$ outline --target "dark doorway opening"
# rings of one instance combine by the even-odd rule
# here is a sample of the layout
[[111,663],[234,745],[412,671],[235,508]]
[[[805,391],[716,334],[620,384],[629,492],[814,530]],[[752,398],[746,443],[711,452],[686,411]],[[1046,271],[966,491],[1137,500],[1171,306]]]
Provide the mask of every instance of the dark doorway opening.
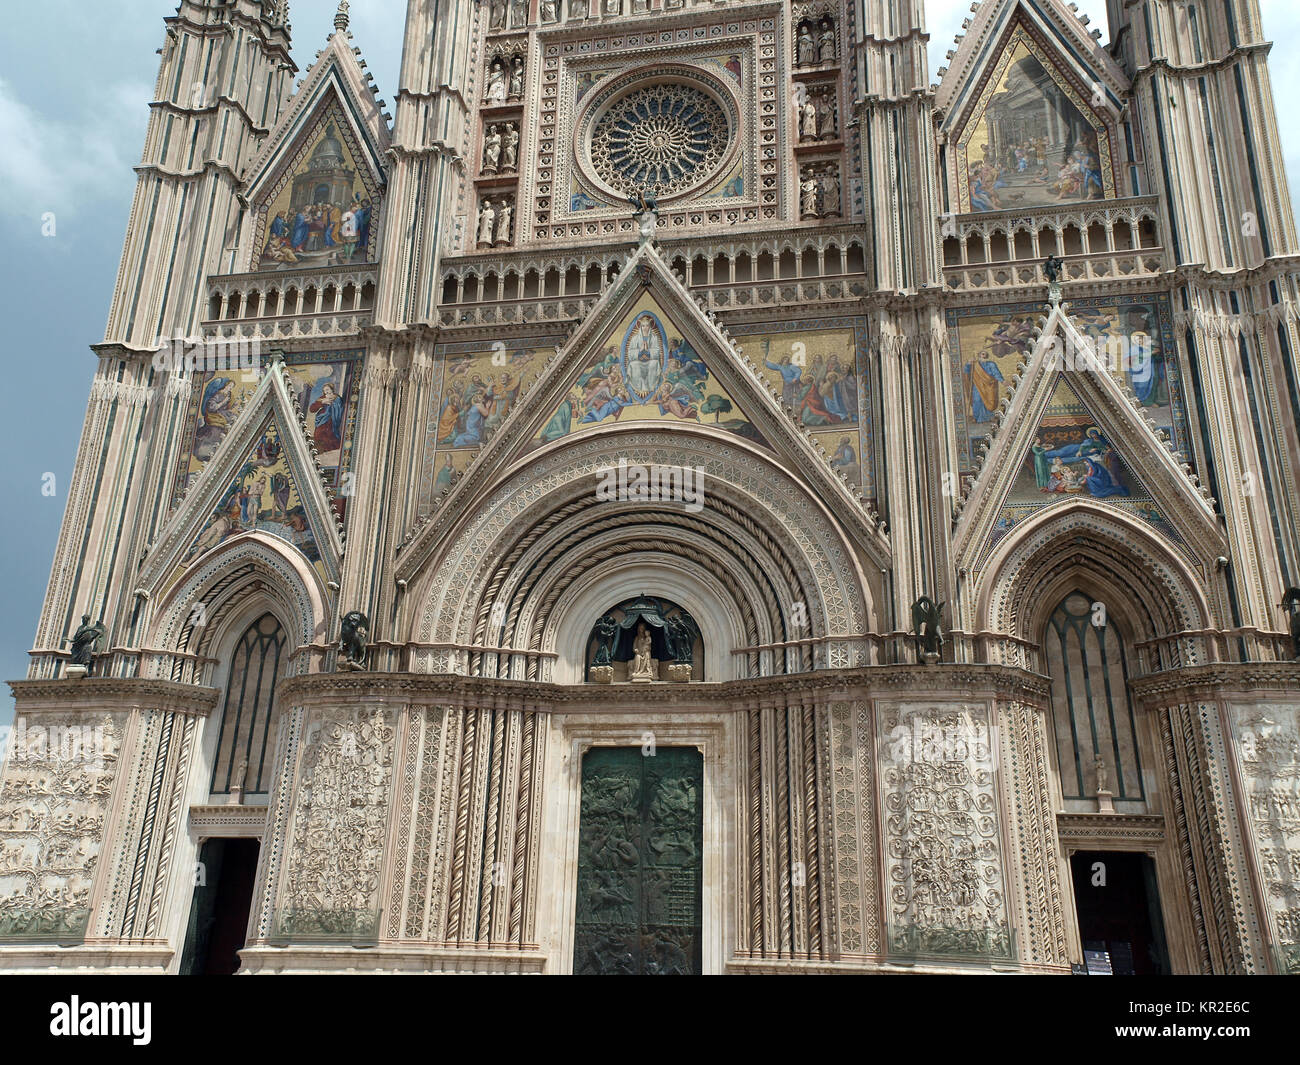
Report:
[[1163,975],[1171,972],[1160,906],[1154,863],[1148,855],[1119,851],[1076,852],[1071,859],[1073,881],[1080,935],[1088,971],[1094,973],[1110,972],[1116,975]]
[[204,842],[200,851],[196,882],[180,969],[181,974],[214,975],[233,975],[239,968],[238,952],[245,944],[255,882],[260,841],[246,838],[214,838]]

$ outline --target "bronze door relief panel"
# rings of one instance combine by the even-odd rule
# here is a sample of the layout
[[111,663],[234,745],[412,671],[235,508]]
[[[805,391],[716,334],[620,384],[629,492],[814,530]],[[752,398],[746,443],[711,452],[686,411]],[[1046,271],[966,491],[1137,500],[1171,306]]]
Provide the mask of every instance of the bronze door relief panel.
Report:
[[662,747],[644,756],[641,748],[592,748],[583,759],[574,959],[574,973],[605,975],[673,975],[701,973],[702,913],[703,754],[694,748]]

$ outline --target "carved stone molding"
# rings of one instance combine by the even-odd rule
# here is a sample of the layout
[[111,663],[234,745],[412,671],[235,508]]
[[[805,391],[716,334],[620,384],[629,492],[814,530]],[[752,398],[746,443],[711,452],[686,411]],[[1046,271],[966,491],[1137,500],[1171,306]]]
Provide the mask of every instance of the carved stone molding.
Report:
[[216,705],[220,695],[219,689],[149,678],[89,678],[82,680],[46,680],[10,681],[9,685],[16,703],[16,712],[21,715],[51,712],[151,709],[165,708],[176,712],[207,716]]
[[1164,817],[1157,814],[1058,813],[1056,817],[1058,834],[1067,852],[1096,846],[1128,848],[1120,845],[1127,844],[1138,845],[1136,849],[1148,850],[1164,842],[1166,838]]
[[1257,696],[1261,692],[1300,692],[1300,663],[1275,662],[1271,663],[1252,662],[1248,663],[1213,663],[1154,673],[1131,680],[1131,691],[1139,706],[1148,709],[1163,706],[1217,701],[1239,693],[1248,698]]
[[[929,667],[888,665],[806,672],[708,684],[638,685],[634,692],[638,705],[671,705],[686,709],[746,711],[758,703],[813,697],[820,701],[865,698],[885,692],[892,696],[909,693],[996,696],[1046,706],[1051,695],[1048,679],[1012,666],[941,664]],[[395,701],[469,705],[484,704],[541,712],[609,711],[610,688],[602,685],[565,685],[451,674],[382,673],[357,672],[308,674],[285,679],[277,695],[285,702],[328,705],[342,698],[350,700],[386,695]]]
[[211,835],[230,836],[261,836],[267,824],[268,807],[237,804],[191,806],[189,814],[189,824],[191,831],[203,836]]

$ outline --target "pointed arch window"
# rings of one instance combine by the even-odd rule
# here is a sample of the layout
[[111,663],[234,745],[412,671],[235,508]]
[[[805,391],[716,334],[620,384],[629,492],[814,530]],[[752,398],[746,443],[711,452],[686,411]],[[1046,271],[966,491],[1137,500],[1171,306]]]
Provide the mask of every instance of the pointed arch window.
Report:
[[285,631],[273,614],[266,613],[250,625],[234,648],[226,687],[210,791],[215,794],[228,794],[240,786],[245,794],[263,794],[269,790],[271,745],[274,741],[271,720],[276,684],[284,659],[286,640]]
[[1145,801],[1134,709],[1128,692],[1127,659],[1122,634],[1107,613],[1082,592],[1076,591],[1065,597],[1052,614],[1047,625],[1043,645],[1052,682],[1052,700],[1055,738],[1064,800],[1088,800],[1096,797],[1098,789],[1098,761],[1104,764],[1105,785],[1116,801]]

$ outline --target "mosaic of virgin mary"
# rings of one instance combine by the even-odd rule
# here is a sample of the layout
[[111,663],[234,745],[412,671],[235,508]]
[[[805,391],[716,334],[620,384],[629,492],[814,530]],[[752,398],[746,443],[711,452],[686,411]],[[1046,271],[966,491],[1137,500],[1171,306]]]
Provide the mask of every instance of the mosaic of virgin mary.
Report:
[[633,320],[624,338],[622,348],[623,378],[629,391],[641,402],[647,402],[659,387],[663,377],[667,347],[666,334],[656,315],[644,311]]

